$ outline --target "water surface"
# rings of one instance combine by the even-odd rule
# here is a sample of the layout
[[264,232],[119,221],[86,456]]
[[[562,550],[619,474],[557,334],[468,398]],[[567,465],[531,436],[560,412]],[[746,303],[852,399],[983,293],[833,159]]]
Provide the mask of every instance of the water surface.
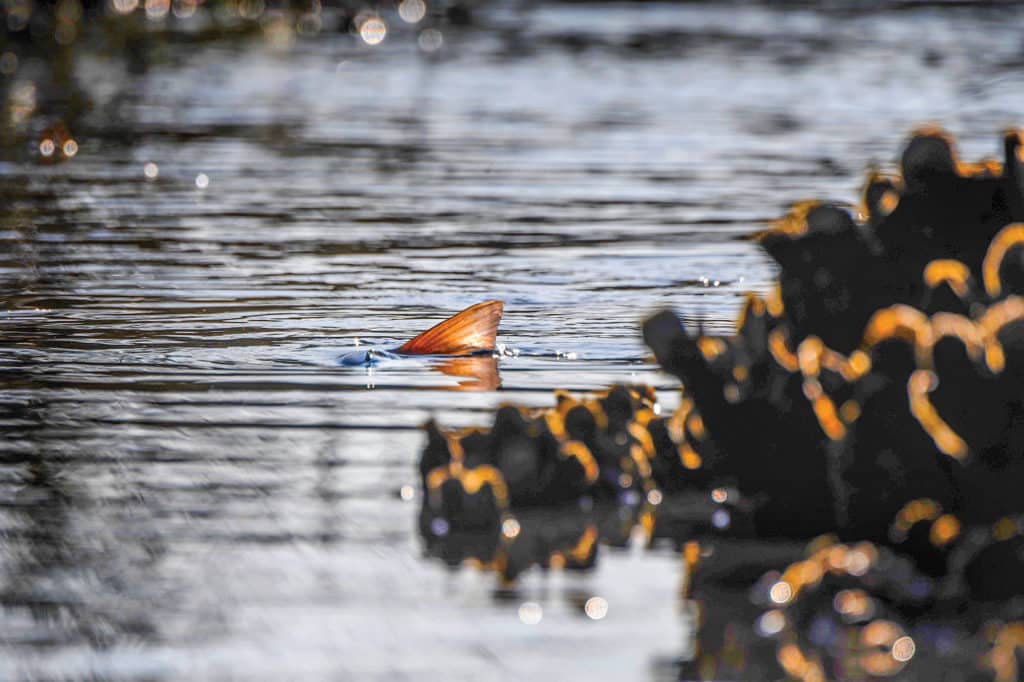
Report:
[[[672,405],[674,384],[648,363],[638,330],[644,314],[669,305],[714,331],[728,331],[746,290],[767,291],[775,272],[746,236],[802,198],[855,202],[868,164],[890,165],[910,127],[934,119],[957,133],[966,158],[998,153],[999,132],[1024,112],[1020,9],[978,7],[851,11],[712,4],[519,4],[479,7],[474,27],[443,27],[444,47],[426,55],[395,16],[391,35],[376,48],[330,31],[280,50],[259,36],[214,42],[164,40],[130,57],[83,42],[69,84],[88,105],[68,123],[81,148],[70,162],[47,166],[15,153],[0,173],[0,678],[479,679],[640,679],[673,675],[671,662],[685,653],[687,624],[676,600],[681,562],[670,548],[605,549],[590,575],[529,573],[512,599],[494,599],[495,578],[424,559],[416,530],[417,505],[397,493],[415,482],[421,423],[432,416],[451,426],[483,424],[503,401],[548,406],[553,389],[593,390],[615,382],[651,382]],[[393,346],[469,304],[493,297],[507,302],[500,340],[517,353],[497,360],[497,376],[461,376],[436,362],[398,362],[371,370],[338,366],[337,358],[358,346]],[[5,87],[38,81],[40,100],[47,98],[45,66],[25,59]],[[582,594],[606,598],[608,616],[592,622],[577,608]],[[541,606],[542,621],[528,626],[518,617],[523,601]]]

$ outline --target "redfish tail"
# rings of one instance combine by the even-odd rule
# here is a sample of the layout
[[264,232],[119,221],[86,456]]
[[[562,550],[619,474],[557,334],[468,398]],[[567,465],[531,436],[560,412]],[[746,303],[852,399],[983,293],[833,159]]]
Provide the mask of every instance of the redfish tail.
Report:
[[408,355],[467,355],[478,352],[494,350],[498,328],[503,311],[503,302],[494,300],[476,304],[440,323],[396,349],[396,353]]

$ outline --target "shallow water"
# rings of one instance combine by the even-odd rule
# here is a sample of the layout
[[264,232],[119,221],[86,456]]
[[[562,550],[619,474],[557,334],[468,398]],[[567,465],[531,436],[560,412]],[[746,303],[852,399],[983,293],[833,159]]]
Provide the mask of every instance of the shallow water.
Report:
[[[745,236],[801,198],[854,202],[868,164],[889,164],[911,126],[934,119],[958,134],[965,158],[998,153],[998,132],[1024,112],[1024,10],[977,7],[855,11],[702,4],[574,4],[504,4],[476,10],[477,26],[444,31],[445,46],[432,57],[417,50],[413,31],[399,27],[377,48],[326,32],[280,51],[262,39],[152,44],[143,63],[85,45],[78,52],[73,83],[90,106],[70,124],[81,150],[69,163],[47,166],[14,160],[0,164],[0,644],[0,677],[424,679],[646,678],[672,676],[672,661],[685,654],[687,625],[676,600],[681,562],[669,548],[604,550],[590,575],[529,573],[512,599],[494,599],[495,578],[424,559],[416,530],[417,505],[397,493],[415,481],[421,424],[431,415],[450,425],[483,424],[502,401],[548,406],[553,388],[588,390],[623,381],[652,383],[671,405],[673,382],[647,363],[637,324],[647,312],[670,305],[711,329],[728,331],[746,290],[767,291],[774,270]],[[338,366],[339,356],[360,346],[390,347],[465,306],[491,297],[506,300],[500,340],[519,353],[498,359],[496,370],[461,372],[438,362],[400,361],[369,369]],[[583,595],[601,595],[610,604],[606,618],[592,622],[576,607]],[[543,620],[530,626],[518,617],[523,601],[540,605]],[[27,61],[7,90],[41,70]],[[158,178],[146,180],[146,163],[158,164]]]

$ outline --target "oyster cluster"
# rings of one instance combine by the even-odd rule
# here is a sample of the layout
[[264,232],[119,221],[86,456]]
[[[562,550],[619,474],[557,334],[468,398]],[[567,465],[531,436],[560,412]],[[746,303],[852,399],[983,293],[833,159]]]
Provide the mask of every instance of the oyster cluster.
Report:
[[778,287],[767,300],[750,297],[733,338],[691,338],[671,311],[646,321],[643,332],[663,369],[681,378],[718,450],[712,470],[735,482],[741,493],[760,498],[756,524],[759,535],[805,536],[835,531],[845,538],[885,542],[889,525],[903,504],[923,496],[936,500],[966,523],[989,523],[1024,510],[1018,487],[1024,476],[1024,239],[1024,182],[1018,133],[1007,134],[1005,163],[961,164],[944,133],[928,129],[912,138],[902,158],[902,179],[875,176],[868,181],[861,224],[838,205],[805,203],[760,236],[760,243],[780,266]]
[[[555,408],[533,411],[503,406],[491,428],[447,433],[430,423],[421,465],[423,490],[422,533],[435,554],[456,531],[484,537],[474,554],[509,580],[529,564],[585,567],[593,562],[593,533],[619,542],[637,527],[650,539],[672,538],[688,565],[685,594],[704,603],[733,601],[735,607],[702,615],[693,673],[698,676],[868,679],[901,674],[914,657],[916,680],[949,667],[974,670],[984,679],[1015,679],[1024,635],[1024,186],[1024,152],[1019,132],[1005,134],[1003,162],[962,163],[945,132],[931,127],[914,133],[902,156],[900,177],[871,175],[856,215],[840,205],[808,201],[756,237],[779,267],[778,285],[767,297],[749,295],[733,336],[692,335],[671,310],[645,321],[643,336],[663,369],[683,382],[680,408],[662,416],[651,388],[622,385],[583,399],[559,393]],[[548,515],[533,531],[523,519],[541,509],[564,509],[573,521],[560,536]],[[515,550],[524,537],[532,551]]]

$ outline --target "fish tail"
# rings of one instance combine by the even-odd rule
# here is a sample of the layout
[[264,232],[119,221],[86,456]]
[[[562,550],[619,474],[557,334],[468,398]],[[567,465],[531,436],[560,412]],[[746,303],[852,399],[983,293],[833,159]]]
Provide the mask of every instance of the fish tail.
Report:
[[503,311],[503,301],[492,300],[476,304],[440,323],[404,344],[395,351],[400,354],[411,355],[467,355],[478,352],[494,350],[498,328]]

